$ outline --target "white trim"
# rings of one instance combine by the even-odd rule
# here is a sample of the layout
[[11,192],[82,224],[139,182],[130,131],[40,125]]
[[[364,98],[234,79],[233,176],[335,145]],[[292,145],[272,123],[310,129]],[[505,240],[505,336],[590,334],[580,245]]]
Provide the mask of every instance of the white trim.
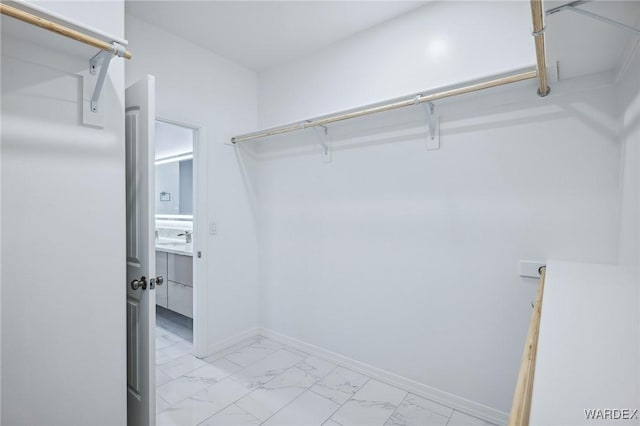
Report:
[[[194,205],[193,209],[194,217],[192,224],[192,232],[195,237],[193,250],[194,280],[195,284],[193,297],[194,311],[194,356],[202,356],[207,351],[209,339],[208,334],[208,306],[208,295],[209,283],[207,277],[208,272],[206,259],[209,237],[207,232],[208,212],[208,195],[207,168],[208,158],[205,130],[203,126],[195,127],[193,152],[194,158],[193,164],[194,182]],[[198,253],[202,253],[202,257],[198,257]]]
[[[197,124],[187,123],[156,116],[155,120],[188,128],[193,130],[193,172],[194,176],[193,189],[194,194],[193,219],[193,234],[194,238],[193,255],[193,275],[194,279],[193,292],[193,354],[197,357],[205,357],[208,353],[208,293],[207,266],[205,261],[207,253],[208,237],[206,224],[208,219],[207,204],[207,156],[205,126]],[[202,252],[202,258],[198,258],[198,252]]]
[[508,423],[508,413],[481,404],[395,374],[308,343],[282,334],[266,328],[256,327],[211,344],[208,349],[207,355],[230,349],[248,339],[259,336],[265,337],[338,365],[360,373],[428,399],[494,424],[503,425]]
[[238,334],[224,339],[218,342],[212,343],[209,345],[207,353],[200,358],[202,358],[220,351],[230,349],[242,342],[248,339],[262,335],[262,329],[256,327],[247,330]]
[[[338,365],[366,375],[373,378],[408,391],[420,396],[445,405],[454,409],[495,424],[507,424],[508,418],[508,413],[469,400],[444,391],[352,359],[342,355],[265,328],[259,328],[257,334],[266,337],[286,345],[326,360]],[[249,330],[245,334],[245,340],[249,335]]]

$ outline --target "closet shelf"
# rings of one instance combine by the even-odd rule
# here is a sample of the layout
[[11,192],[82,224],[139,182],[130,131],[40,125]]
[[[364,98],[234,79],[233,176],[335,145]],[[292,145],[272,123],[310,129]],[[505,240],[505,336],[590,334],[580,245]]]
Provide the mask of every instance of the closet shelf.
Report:
[[547,266],[532,394],[530,425],[554,424],[577,425],[589,423],[585,411],[609,408],[624,409],[637,407],[638,373],[638,326],[637,307],[638,299],[637,286],[632,275],[621,266],[551,261]]
[[22,0],[16,0],[8,2],[0,2],[0,11],[2,15],[2,36],[16,38],[42,47],[47,50],[60,53],[70,57],[83,57],[87,59],[89,72],[85,78],[91,81],[91,93],[87,108],[90,113],[98,113],[98,103],[111,59],[115,56],[131,59],[132,55],[126,48],[128,42],[121,38]]
[[358,109],[343,111],[306,120],[235,136],[231,138],[231,144],[235,145],[239,143],[310,128],[319,127],[326,128],[328,124],[402,108],[420,105],[428,105],[426,112],[430,139],[435,139],[437,128],[433,115],[434,111],[432,102],[438,100],[521,82],[538,78],[539,72],[535,69],[522,69],[507,74],[495,76],[493,78],[473,81],[460,85],[443,87],[439,91],[415,94],[409,97],[364,106]]
[[[3,10],[1,14],[9,16],[2,19],[2,29],[3,35],[9,35],[35,42],[53,50],[60,50],[63,46],[66,52],[73,54],[97,48],[102,48],[99,44],[108,45],[116,44],[124,47],[128,46],[128,41],[120,37],[113,35],[70,18],[23,0],[15,0],[11,1],[0,1]],[[22,19],[31,19],[27,14],[35,17],[34,21],[26,22]],[[53,36],[48,32],[54,32],[64,37]],[[93,48],[82,45],[95,43]],[[131,57],[131,52],[119,56]],[[75,36],[68,33],[79,33]],[[65,37],[69,37],[76,41],[69,40]]]

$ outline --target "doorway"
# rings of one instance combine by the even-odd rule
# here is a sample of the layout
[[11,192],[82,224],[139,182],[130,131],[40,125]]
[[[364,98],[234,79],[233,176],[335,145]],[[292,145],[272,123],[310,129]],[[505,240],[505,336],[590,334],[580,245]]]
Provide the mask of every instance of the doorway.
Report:
[[[156,274],[165,277],[165,285],[156,287],[156,389],[180,377],[196,360],[198,344],[198,329],[201,323],[197,317],[197,294],[201,284],[198,279],[197,266],[200,252],[197,248],[200,244],[196,230],[198,205],[196,172],[199,153],[199,127],[157,118],[155,124],[155,238]],[[156,403],[156,412],[163,410],[172,401],[165,401],[157,392]]]

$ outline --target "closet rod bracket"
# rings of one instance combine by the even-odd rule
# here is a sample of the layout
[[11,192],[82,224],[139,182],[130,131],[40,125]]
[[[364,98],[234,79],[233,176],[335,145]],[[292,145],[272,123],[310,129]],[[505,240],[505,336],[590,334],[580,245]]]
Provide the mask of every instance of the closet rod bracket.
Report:
[[329,138],[328,127],[324,125],[313,126],[313,129],[316,134],[319,143],[322,149],[323,157],[323,161],[327,163],[331,161],[331,154],[329,144]]
[[636,36],[640,36],[640,29],[635,27],[595,13],[577,7],[590,2],[589,0],[576,0],[578,1],[573,1],[548,10],[544,13],[548,16],[563,11],[570,11],[606,23],[624,31],[634,34]]
[[[102,50],[92,57],[89,62],[89,71],[91,75],[98,75],[91,99],[90,106],[91,111],[95,113],[98,112],[99,101],[102,91],[110,63],[114,56],[123,57],[127,51],[123,46],[115,42],[111,44],[112,48],[112,52]],[[100,66],[100,69],[98,73],[98,66]]]
[[439,117],[435,113],[435,105],[431,102],[424,102],[422,104],[424,108],[426,116],[426,121],[428,133],[427,136],[427,150],[436,150],[440,149],[439,121]]

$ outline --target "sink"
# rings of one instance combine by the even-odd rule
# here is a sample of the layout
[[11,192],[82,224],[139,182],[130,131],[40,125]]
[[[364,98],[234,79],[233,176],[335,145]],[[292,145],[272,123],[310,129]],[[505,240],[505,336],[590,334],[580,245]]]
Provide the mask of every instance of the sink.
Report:
[[156,240],[155,244],[156,250],[165,251],[172,253],[188,255],[192,255],[193,249],[193,244],[181,241],[169,240]]
[[171,246],[186,246],[187,244],[186,242],[176,241],[158,241],[157,240],[156,245]]

